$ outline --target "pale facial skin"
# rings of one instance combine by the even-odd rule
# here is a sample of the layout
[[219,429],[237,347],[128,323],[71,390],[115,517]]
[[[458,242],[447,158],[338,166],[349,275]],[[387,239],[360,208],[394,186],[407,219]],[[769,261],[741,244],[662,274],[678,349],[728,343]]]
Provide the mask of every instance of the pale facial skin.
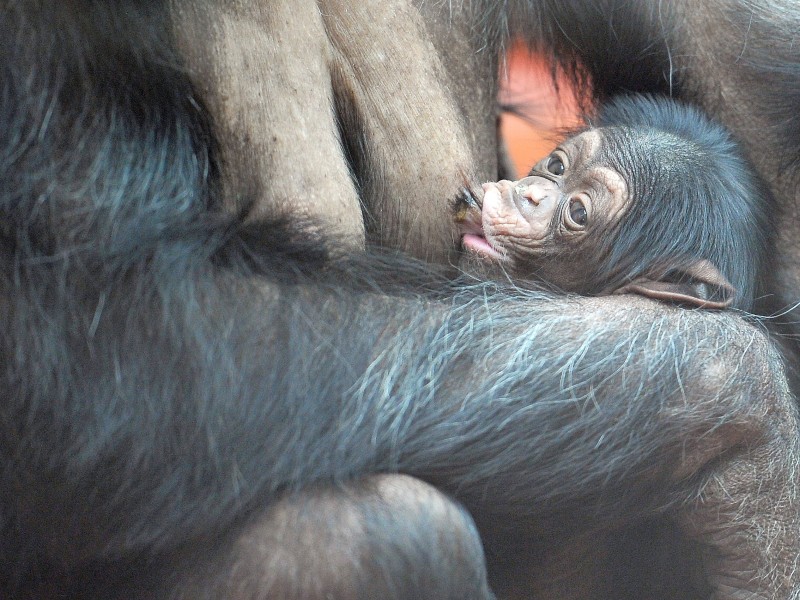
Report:
[[547,253],[552,257],[554,250],[567,249],[583,239],[599,226],[617,221],[623,216],[628,204],[628,190],[625,181],[618,172],[594,160],[602,142],[601,133],[592,129],[567,140],[533,168],[530,175],[515,182],[504,180],[483,184],[483,198],[481,203],[470,208],[461,220],[463,248],[485,261],[501,264],[511,271],[524,270],[525,263],[534,261]]

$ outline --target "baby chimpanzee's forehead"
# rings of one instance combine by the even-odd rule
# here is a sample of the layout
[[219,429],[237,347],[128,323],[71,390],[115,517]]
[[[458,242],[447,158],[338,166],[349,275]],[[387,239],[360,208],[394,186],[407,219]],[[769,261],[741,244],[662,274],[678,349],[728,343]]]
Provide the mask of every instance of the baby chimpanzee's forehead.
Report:
[[597,157],[602,146],[603,140],[602,134],[597,129],[591,129],[576,134],[565,140],[559,147],[568,153],[572,167],[586,166]]
[[613,221],[619,219],[626,209],[629,198],[629,188],[624,177],[607,158],[602,150],[604,141],[601,131],[593,128],[566,139],[558,148],[566,155],[567,162],[564,175],[563,192],[569,195],[578,192],[589,193],[595,208],[595,223],[599,212],[604,216],[599,221]]
[[590,129],[571,136],[559,145],[557,149],[562,151],[566,154],[567,162],[566,166],[571,173],[573,181],[579,177],[590,176],[592,172],[599,168],[609,169],[619,172],[615,161],[610,159],[606,146],[608,141],[604,131],[600,129]]

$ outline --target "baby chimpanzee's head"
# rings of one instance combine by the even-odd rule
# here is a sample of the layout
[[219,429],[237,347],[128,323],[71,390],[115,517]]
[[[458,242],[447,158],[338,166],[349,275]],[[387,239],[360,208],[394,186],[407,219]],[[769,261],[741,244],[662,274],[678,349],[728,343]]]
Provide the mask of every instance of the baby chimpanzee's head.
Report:
[[486,261],[497,263],[513,275],[540,279],[567,291],[593,295],[630,292],[703,306],[751,308],[756,291],[756,281],[771,231],[772,198],[727,132],[695,108],[664,98],[632,96],[617,98],[602,109],[597,119],[559,145],[521,180],[483,184],[483,197],[462,219],[463,247]]

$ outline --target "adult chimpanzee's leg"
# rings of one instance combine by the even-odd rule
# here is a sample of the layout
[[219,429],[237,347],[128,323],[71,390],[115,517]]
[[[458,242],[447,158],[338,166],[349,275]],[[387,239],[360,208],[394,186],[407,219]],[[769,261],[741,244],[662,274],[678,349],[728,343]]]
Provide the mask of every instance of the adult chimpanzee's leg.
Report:
[[[406,0],[321,0],[238,1],[230,3],[171,0],[173,25],[191,76],[215,115],[230,190],[240,191],[243,180],[254,182],[258,195],[250,216],[270,216],[278,212],[314,217],[327,236],[351,247],[364,244],[363,208],[370,213],[366,225],[370,239],[442,261],[452,252],[456,235],[449,204],[461,186],[470,181],[476,164],[482,165],[481,176],[487,178],[496,172],[496,135],[471,134],[448,86],[451,79],[440,63],[421,14]],[[459,17],[455,25],[461,45],[470,49],[470,64],[477,63],[489,79],[486,93],[469,87],[470,93],[482,96],[477,106],[494,105],[494,59],[490,53],[475,53],[480,41],[470,37],[472,24]],[[478,163],[472,152],[491,159]]]
[[284,213],[296,218],[312,217],[324,234],[345,241],[348,251],[364,246],[364,229],[358,193],[343,154],[338,133],[329,66],[334,57],[323,22],[323,15],[316,0],[238,0],[230,2],[168,0],[175,34],[190,75],[214,115],[224,171],[225,203],[251,221]]
[[[415,479],[402,476],[379,476],[366,479],[359,483],[291,495],[271,506],[266,516],[251,524],[234,548],[232,566],[227,578],[216,597],[295,599],[330,598],[420,598],[461,600],[490,598],[481,543],[472,520],[465,511],[434,488]],[[200,597],[199,589],[190,589],[183,594],[187,599]]]
[[369,476],[357,483],[309,489],[299,494],[288,494],[242,524],[224,540],[200,540],[164,559],[144,573],[129,566],[102,582],[86,577],[73,585],[70,593],[80,596],[121,598],[183,598],[190,600],[225,598],[240,600],[265,599],[283,600],[405,598],[484,600],[492,597],[487,585],[482,546],[471,518],[460,506],[429,485],[404,475]]

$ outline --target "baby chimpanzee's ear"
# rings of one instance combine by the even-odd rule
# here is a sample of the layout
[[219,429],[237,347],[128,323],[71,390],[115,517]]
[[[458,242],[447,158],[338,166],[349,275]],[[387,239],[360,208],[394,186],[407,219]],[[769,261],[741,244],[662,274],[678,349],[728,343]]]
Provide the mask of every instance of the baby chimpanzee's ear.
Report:
[[702,308],[722,309],[730,306],[734,300],[736,291],[726,278],[712,262],[700,258],[693,265],[667,271],[664,276],[657,278],[641,277],[616,290],[614,294],[636,293],[648,297],[665,301],[689,304]]

